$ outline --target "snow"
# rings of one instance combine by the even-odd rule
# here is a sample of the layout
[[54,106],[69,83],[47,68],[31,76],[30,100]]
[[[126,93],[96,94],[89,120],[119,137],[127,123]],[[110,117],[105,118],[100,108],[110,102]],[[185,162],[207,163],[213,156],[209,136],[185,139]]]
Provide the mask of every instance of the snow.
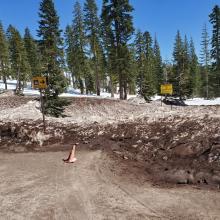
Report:
[[[100,97],[98,97],[94,94],[85,95],[87,94],[81,94],[79,89],[75,89],[70,86],[71,87],[68,87],[66,92],[61,94],[60,97],[88,97],[107,98],[111,98],[111,94],[110,93],[102,92]],[[24,90],[24,95],[29,96],[38,96],[40,95],[39,91],[31,88],[31,84],[32,83],[28,82],[26,87]],[[14,90],[16,87],[17,80],[7,80],[8,86],[8,90]],[[0,90],[4,90],[5,88],[5,86],[2,80],[0,80]],[[128,98],[137,97],[134,95],[128,95]],[[119,98],[119,94],[115,94],[115,97],[113,98]]]
[[190,106],[207,106],[220,105],[220,98],[213,99],[209,100],[206,100],[202,98],[196,98],[192,99],[189,99],[185,101],[186,104]]
[[[89,125],[96,123],[107,124],[124,123],[137,121],[139,123],[151,123],[166,119],[168,127],[174,119],[178,125],[182,123],[189,118],[193,118],[193,120],[199,120],[205,117],[214,118],[220,118],[220,108],[217,106],[190,106],[184,107],[174,106],[171,111],[170,106],[166,105],[161,106],[160,102],[156,101],[149,103],[140,104],[135,102],[127,101],[118,101],[107,99],[77,99],[68,106],[67,106],[64,113],[68,117],[62,118],[55,118],[48,116],[45,117],[47,123],[56,123],[69,125],[70,124],[77,124],[83,127]],[[0,110],[0,121],[8,122],[37,121],[42,121],[42,115],[40,111],[40,102],[33,100],[16,107],[10,107]],[[4,99],[2,103],[10,102],[10,95],[8,99]],[[13,101],[13,96],[11,96],[11,97]]]
[[[14,90],[16,86],[16,80],[8,80],[7,82],[7,86],[8,90]],[[0,81],[0,90],[4,90],[5,89],[5,85],[1,79]]]
[[[61,94],[60,97],[86,97],[107,98],[111,98],[111,93],[101,92],[101,96],[99,97],[94,94],[90,94],[88,95],[84,94],[84,95],[81,94],[79,89],[75,89],[69,86],[66,92]],[[220,105],[220,96],[219,98],[208,100],[201,98],[188,99],[185,101],[186,105],[191,106],[211,106]],[[35,90],[31,88],[31,84],[32,83],[28,82],[26,87],[24,90],[24,95],[29,96],[39,96],[40,94],[38,90]],[[143,104],[145,103],[144,99],[141,98],[136,96],[137,95],[128,95],[128,99],[131,103],[138,104]],[[8,86],[8,90],[14,90],[16,87],[17,80],[7,80]],[[161,99],[161,96],[160,96],[157,95],[151,98],[152,101],[157,101]],[[0,80],[0,90],[4,90],[5,86],[2,80]],[[117,99],[119,99],[119,94],[115,94],[114,98]]]
[[23,91],[24,95],[31,96],[39,96],[40,94],[41,93],[37,90],[29,89],[24,89],[24,93]]
[[161,100],[161,96],[157,95],[156,95],[150,99],[153,101],[156,101]]
[[36,101],[29,101],[27,104],[23,105],[19,106],[21,107],[6,109],[1,111],[0,120],[5,121],[21,121],[25,119],[28,120],[37,120],[42,118],[42,115],[40,111],[40,103]]

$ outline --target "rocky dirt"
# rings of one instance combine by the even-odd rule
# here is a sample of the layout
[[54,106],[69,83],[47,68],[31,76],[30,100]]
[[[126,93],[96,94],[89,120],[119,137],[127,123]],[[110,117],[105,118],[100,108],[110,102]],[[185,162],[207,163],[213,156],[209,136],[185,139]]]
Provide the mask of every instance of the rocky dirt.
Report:
[[[20,97],[17,102],[13,102],[15,97],[11,96],[6,98],[0,112],[0,150],[2,178],[0,183],[1,193],[12,193],[12,197],[18,196],[17,200],[2,196],[0,200],[4,202],[0,212],[5,217],[17,215],[14,219],[25,219],[25,215],[29,216],[28,219],[149,219],[220,219],[219,207],[220,201],[219,193],[220,183],[220,106],[180,107],[174,107],[171,112],[170,106],[160,106],[160,102],[145,104],[139,100],[121,101],[108,99],[78,98],[69,99],[72,104],[65,109],[67,117],[58,119],[46,117],[47,132],[43,133],[42,116],[39,109],[39,104],[35,98],[27,99]],[[25,187],[29,179],[33,180],[30,185],[34,192],[43,189],[41,195],[34,194],[30,213],[21,213],[16,211],[22,198],[30,198],[30,192],[18,191],[22,184]],[[68,167],[61,163],[62,156],[71,148],[72,144],[79,142],[79,153],[80,161],[73,166]],[[44,200],[50,205],[45,207],[41,205]],[[73,211],[68,203],[73,203],[75,208]],[[38,217],[36,211],[40,206],[41,211]],[[6,178],[7,170],[11,170],[10,175]],[[21,211],[25,206],[25,200],[21,205]],[[28,177],[32,173],[36,173],[35,177]],[[57,198],[61,198],[63,206],[59,208],[61,201]],[[43,179],[38,187],[38,179]],[[12,181],[12,186],[8,187],[8,183]],[[13,182],[18,178],[19,184]],[[54,189],[59,190],[53,195]],[[46,186],[51,185],[52,189]]]

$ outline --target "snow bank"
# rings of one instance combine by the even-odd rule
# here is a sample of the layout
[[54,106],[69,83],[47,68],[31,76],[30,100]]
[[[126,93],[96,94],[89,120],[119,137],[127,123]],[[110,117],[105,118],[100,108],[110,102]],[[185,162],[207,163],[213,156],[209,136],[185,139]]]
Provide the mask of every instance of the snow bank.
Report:
[[4,110],[2,110],[0,116],[0,120],[5,121],[12,121],[29,120],[37,120],[42,118],[42,115],[40,111],[40,106],[39,102],[35,101],[29,101],[28,103],[19,107],[15,108],[11,108]]
[[[111,98],[111,94],[106,92],[101,92],[101,96],[99,97],[95,95],[97,94],[91,94],[87,95],[85,94],[83,95],[81,94],[79,89],[74,89],[73,87],[69,86],[66,92],[60,95],[62,97],[88,97],[107,98]],[[205,106],[220,105],[220,97],[215,99],[210,100],[206,100],[202,98],[187,99],[185,102],[187,105],[192,106]],[[32,83],[28,82],[26,87],[24,90],[24,95],[29,96],[39,96],[40,94],[38,90],[35,90],[31,88],[31,84]],[[140,98],[136,95],[128,95],[128,99],[130,99],[129,101],[134,103],[137,104],[143,104],[146,102],[141,98]],[[7,80],[8,86],[8,90],[14,90],[16,87],[17,80]],[[161,99],[161,96],[160,96],[157,95],[151,98],[152,101],[157,101]],[[5,86],[2,80],[0,80],[0,90],[5,88]],[[119,99],[119,94],[115,94],[114,97],[115,99]]]
[[190,106],[209,106],[216,105],[220,105],[220,98],[213,99],[211,100],[207,100],[200,98],[195,98],[193,99],[189,99],[185,101],[186,104]]

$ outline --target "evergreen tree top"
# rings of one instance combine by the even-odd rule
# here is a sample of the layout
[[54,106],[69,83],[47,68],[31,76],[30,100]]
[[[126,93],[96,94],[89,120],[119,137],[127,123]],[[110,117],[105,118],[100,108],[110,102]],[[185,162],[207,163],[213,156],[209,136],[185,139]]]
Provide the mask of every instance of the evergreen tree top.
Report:
[[183,43],[180,32],[178,29],[175,39],[173,54],[174,62],[177,62],[177,60],[180,60],[183,55]]
[[25,32],[24,36],[27,37],[32,37],[31,32],[30,34],[30,29],[27,27],[25,28]]
[[[114,28],[113,32],[117,35],[117,33],[120,29],[120,39],[116,39],[119,41],[123,44],[126,44],[130,38],[134,31],[133,24],[133,18],[131,14],[132,11],[134,10],[132,6],[130,5],[129,0],[105,0],[103,1],[102,14],[102,19],[105,20],[105,25],[114,27]],[[114,38],[119,38],[119,36],[114,36],[116,37]]]
[[202,34],[201,46],[200,59],[201,61],[200,62],[207,67],[209,65],[210,61],[210,38],[208,32],[206,23],[203,25]]
[[91,35],[99,35],[100,33],[99,24],[100,22],[98,16],[98,8],[96,4],[95,0],[86,0],[85,4],[84,5],[84,14],[85,12],[84,19],[85,27],[86,31],[92,32],[89,34]]
[[3,31],[3,25],[0,19],[0,31],[4,32]]
[[9,55],[8,52],[8,45],[5,33],[1,21],[0,22],[0,60],[1,62],[5,62],[6,58],[7,60]]
[[85,45],[85,33],[84,28],[85,30],[84,23],[84,18],[81,5],[80,5],[79,1],[76,1],[75,5],[74,3],[73,15],[72,28],[72,32],[74,40],[74,44],[78,46],[79,47],[83,48]]
[[54,37],[56,37],[56,41],[57,39],[58,43],[62,43],[59,41],[62,30],[59,30],[59,18],[55,9],[54,3],[53,0],[42,0],[42,1],[40,4],[40,8],[39,17],[40,17],[38,33],[38,37],[42,37],[44,39],[54,39]]

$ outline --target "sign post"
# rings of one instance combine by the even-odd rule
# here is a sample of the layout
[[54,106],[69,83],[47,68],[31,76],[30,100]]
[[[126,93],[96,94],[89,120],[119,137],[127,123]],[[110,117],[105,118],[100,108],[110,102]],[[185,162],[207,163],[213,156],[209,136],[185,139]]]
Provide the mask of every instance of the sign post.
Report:
[[[165,84],[161,85],[161,107],[162,105],[162,95],[166,95],[164,96],[168,95],[172,95],[173,93],[173,85],[171,84]],[[172,102],[171,104],[171,111],[172,109]]]
[[43,127],[45,133],[46,130],[45,115],[44,105],[43,90],[45,90],[47,88],[46,77],[34,77],[32,80],[32,87],[35,89],[39,89],[40,95],[41,110],[43,118]]

